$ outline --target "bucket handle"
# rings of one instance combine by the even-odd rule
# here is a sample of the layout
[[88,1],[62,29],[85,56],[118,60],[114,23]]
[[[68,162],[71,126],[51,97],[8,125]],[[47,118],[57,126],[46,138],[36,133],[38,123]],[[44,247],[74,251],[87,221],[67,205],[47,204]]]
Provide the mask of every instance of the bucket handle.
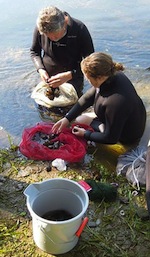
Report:
[[[53,239],[47,234],[45,229],[41,226],[40,225],[40,229],[46,236],[54,245],[57,245],[57,243],[53,241]],[[58,243],[60,244],[64,244],[73,242],[74,239],[70,240],[72,241],[62,242],[64,243]],[[75,239],[75,236],[74,237]]]
[[41,226],[40,225],[40,229],[46,236],[53,244],[56,244],[49,236],[46,232],[46,230]]
[[[75,234],[75,236],[77,236],[79,238],[84,228],[88,222],[89,218],[88,220],[88,217],[85,217],[82,222],[79,228]],[[41,226],[39,226],[41,231],[42,231],[53,244],[57,244],[51,239],[53,238],[50,238],[48,234],[47,234],[45,229]],[[66,243],[69,243],[73,241],[73,240],[70,241]],[[62,244],[64,244],[63,242]]]
[[88,220],[88,217],[85,217],[82,222],[79,228],[75,234],[77,237],[81,237],[80,236],[84,228],[88,222],[89,218]]

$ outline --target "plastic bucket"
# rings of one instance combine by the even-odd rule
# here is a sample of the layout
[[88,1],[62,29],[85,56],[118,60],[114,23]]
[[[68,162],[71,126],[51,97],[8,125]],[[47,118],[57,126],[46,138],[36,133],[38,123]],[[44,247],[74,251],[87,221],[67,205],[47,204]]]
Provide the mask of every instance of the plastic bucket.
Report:
[[[30,185],[25,189],[24,193],[27,197],[27,206],[32,218],[33,232],[33,237],[36,244],[39,248],[48,253],[55,254],[62,254],[67,252],[74,248],[78,241],[80,234],[88,219],[83,217],[85,214],[88,207],[89,201],[88,195],[85,189],[76,182],[68,179],[55,178],[57,179],[50,179],[39,183],[35,183]],[[45,215],[49,213],[57,213],[62,211],[70,214],[69,219],[59,220],[61,219],[54,220],[55,217],[47,219]]]

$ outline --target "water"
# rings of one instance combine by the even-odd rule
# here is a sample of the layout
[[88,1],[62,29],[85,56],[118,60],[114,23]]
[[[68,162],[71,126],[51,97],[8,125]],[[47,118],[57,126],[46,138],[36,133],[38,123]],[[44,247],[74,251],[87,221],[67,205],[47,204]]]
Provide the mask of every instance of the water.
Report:
[[[89,0],[75,1],[71,0],[66,2],[59,0],[52,1],[44,0],[32,0],[28,1],[24,0],[13,0],[0,0],[0,36],[1,40],[0,49],[1,54],[0,73],[0,147],[5,147],[10,145],[7,139],[8,134],[12,138],[14,143],[18,144],[21,139],[22,133],[25,127],[33,126],[41,120],[35,107],[34,101],[30,96],[35,85],[40,82],[39,76],[35,70],[30,58],[29,51],[32,40],[32,34],[38,13],[40,9],[50,4],[58,7],[66,11],[72,16],[82,20],[88,27],[93,39],[96,51],[102,51],[110,53],[116,61],[122,62],[126,67],[126,73],[133,82],[136,88],[143,100],[146,106],[149,120],[150,104],[149,94],[150,90],[150,71],[146,70],[150,65],[150,53],[149,49],[150,35],[149,25],[150,23],[150,0],[132,0],[134,1],[111,0],[107,1],[103,0]],[[84,91],[90,86],[86,83]]]
[[63,221],[68,220],[73,218],[73,215],[69,212],[65,210],[52,210],[54,211],[50,211],[44,214],[42,217],[43,218],[47,220],[56,221]]

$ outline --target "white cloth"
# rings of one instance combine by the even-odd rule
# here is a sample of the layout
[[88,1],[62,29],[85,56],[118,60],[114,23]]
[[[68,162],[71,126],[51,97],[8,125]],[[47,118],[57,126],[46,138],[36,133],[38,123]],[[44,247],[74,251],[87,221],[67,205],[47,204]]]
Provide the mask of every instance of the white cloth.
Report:
[[58,97],[54,97],[54,98],[55,99],[51,100],[46,96],[45,92],[48,87],[48,84],[47,84],[42,81],[35,87],[31,95],[31,98],[33,98],[37,104],[50,108],[55,107],[63,107],[75,104],[77,102],[78,98],[75,88],[69,83],[63,83],[63,84],[59,86],[59,89],[60,93]]

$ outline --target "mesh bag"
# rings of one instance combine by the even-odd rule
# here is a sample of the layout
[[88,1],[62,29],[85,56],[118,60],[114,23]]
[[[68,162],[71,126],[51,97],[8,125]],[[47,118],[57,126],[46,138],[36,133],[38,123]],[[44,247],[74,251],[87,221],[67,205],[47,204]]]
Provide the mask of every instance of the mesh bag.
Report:
[[[65,128],[58,136],[57,134],[55,138],[51,139],[51,143],[55,144],[57,142],[59,143],[59,147],[56,149],[51,149],[47,146],[43,144],[43,139],[40,138],[40,135],[46,135],[50,136],[52,135],[51,130],[53,126],[53,123],[41,122],[34,126],[35,127],[25,128],[22,135],[22,139],[20,144],[19,147],[21,153],[30,159],[37,160],[53,160],[57,158],[63,159],[64,160],[68,162],[80,162],[86,154],[87,144],[86,140],[78,137],[71,133],[72,129],[76,124],[72,125],[72,127],[70,128]],[[91,129],[87,126],[82,124],[82,127],[87,128]],[[38,140],[36,140],[36,136],[38,133]]]
[[146,147],[138,146],[136,148],[126,152],[125,154],[119,156],[116,168],[116,171],[118,175],[123,174],[126,176],[127,180],[133,184],[133,186],[137,186],[138,191],[140,189],[140,185],[145,185],[146,183],[146,174],[145,170],[146,158],[147,149]]

